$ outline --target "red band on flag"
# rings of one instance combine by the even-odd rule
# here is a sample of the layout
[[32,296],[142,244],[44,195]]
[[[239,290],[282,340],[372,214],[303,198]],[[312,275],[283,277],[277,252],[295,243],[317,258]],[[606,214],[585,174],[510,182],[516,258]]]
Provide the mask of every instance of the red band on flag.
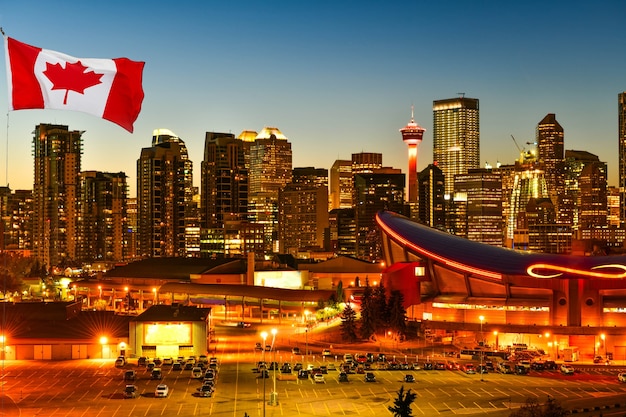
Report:
[[12,110],[31,109],[39,109],[44,108],[44,100],[39,83],[34,73],[34,66],[41,49],[33,46],[22,43],[11,38],[7,38],[8,51],[10,70],[13,80],[11,92],[10,102]]
[[132,133],[133,131],[133,123],[139,115],[144,95],[142,87],[142,74],[144,66],[143,62],[132,61],[125,58],[118,58],[113,60],[117,68],[117,74],[113,82],[111,90],[102,117],[123,127]]

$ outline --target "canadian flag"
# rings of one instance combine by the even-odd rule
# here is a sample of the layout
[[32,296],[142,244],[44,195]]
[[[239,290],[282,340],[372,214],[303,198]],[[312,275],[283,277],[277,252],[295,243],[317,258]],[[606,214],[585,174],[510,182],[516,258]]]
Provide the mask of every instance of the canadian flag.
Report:
[[132,133],[134,123],[140,112],[144,94],[142,87],[142,73],[145,62],[132,61],[126,58],[107,59],[77,58],[61,53],[28,45],[5,36],[5,48],[7,69],[9,100],[9,110],[36,109],[54,109],[79,111],[94,115],[115,123]]

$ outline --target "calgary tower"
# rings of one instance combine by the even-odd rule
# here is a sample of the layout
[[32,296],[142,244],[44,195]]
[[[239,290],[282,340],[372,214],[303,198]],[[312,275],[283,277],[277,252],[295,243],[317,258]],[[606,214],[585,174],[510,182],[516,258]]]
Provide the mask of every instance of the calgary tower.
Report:
[[411,108],[411,120],[406,126],[400,129],[403,141],[408,145],[408,160],[409,164],[408,171],[408,201],[412,208],[415,203],[417,203],[418,196],[417,191],[417,149],[422,140],[425,129],[415,123],[413,114],[414,110],[413,105]]

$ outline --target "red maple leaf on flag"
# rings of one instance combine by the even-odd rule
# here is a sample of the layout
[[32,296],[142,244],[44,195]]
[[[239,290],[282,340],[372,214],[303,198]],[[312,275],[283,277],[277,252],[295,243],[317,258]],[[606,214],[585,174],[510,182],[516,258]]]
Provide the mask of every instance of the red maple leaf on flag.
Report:
[[63,104],[67,104],[67,97],[69,90],[74,91],[83,95],[85,89],[101,83],[100,79],[104,74],[96,74],[94,71],[86,72],[87,68],[79,60],[75,63],[66,63],[65,69],[59,63],[55,64],[46,63],[46,70],[43,72],[46,76],[53,84],[52,90],[60,90],[65,89],[66,91]]

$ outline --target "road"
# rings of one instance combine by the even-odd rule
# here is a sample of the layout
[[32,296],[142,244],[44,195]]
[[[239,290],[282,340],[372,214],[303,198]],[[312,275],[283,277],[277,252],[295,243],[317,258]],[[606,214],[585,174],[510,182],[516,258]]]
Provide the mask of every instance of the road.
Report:
[[[254,341],[258,339],[258,329],[219,329],[216,355],[220,361],[220,369],[214,396],[209,398],[201,398],[194,395],[201,382],[190,378],[190,371],[172,371],[170,367],[164,367],[164,382],[171,388],[169,398],[155,398],[153,393],[158,381],[149,380],[149,373],[132,362],[126,367],[139,370],[137,384],[141,394],[137,399],[123,399],[123,369],[115,368],[111,360],[85,360],[56,362],[34,361],[4,361],[2,371],[3,415],[7,416],[101,417],[202,416],[206,415],[230,417],[255,416],[323,416],[352,415],[369,416],[390,415],[386,408],[391,405],[402,385],[418,394],[412,410],[415,416],[489,415],[494,417],[507,416],[530,398],[543,404],[549,396],[568,406],[577,407],[621,403],[626,408],[626,384],[618,383],[615,376],[619,369],[600,366],[579,368],[574,376],[565,376],[555,371],[538,372],[523,376],[492,373],[484,375],[468,375],[459,371],[425,371],[375,370],[376,382],[365,382],[362,374],[349,374],[349,382],[338,382],[338,371],[330,371],[325,376],[325,383],[315,383],[310,379],[275,380],[279,405],[269,405],[270,394],[274,388],[274,374],[270,370],[270,378],[264,380],[251,370],[260,359],[273,360],[275,352],[254,351]],[[280,338],[275,344],[277,362],[286,361],[323,364],[321,356],[311,354],[308,359],[292,355],[288,345],[293,344],[292,336]],[[416,383],[403,383],[405,373],[413,373]],[[12,402],[19,408],[19,413],[13,413]]]

